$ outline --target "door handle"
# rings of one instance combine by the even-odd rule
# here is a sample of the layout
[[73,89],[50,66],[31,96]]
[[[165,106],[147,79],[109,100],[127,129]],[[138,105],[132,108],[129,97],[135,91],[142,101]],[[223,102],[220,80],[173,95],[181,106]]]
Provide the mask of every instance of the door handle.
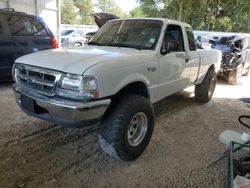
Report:
[[191,58],[190,57],[188,54],[176,54],[176,57],[185,59],[185,63],[189,63]]
[[176,54],[176,58],[177,57],[185,59],[190,59],[190,56],[186,54]]

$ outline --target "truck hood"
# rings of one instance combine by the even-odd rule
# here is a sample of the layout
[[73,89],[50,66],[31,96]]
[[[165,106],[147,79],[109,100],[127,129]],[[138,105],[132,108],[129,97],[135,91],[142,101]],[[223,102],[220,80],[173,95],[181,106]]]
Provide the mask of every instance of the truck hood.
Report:
[[105,25],[106,22],[112,20],[121,18],[113,14],[109,13],[99,12],[101,13],[96,13],[92,14],[92,16],[98,27],[100,28],[104,25]]
[[132,56],[143,52],[135,49],[125,48],[106,47],[104,46],[98,47],[100,46],[87,46],[80,48],[47,50],[38,52],[20,57],[14,62],[34,66],[55,70],[67,73],[77,74],[81,75],[89,68],[96,64],[104,62],[107,60],[111,60],[118,59],[123,57]]

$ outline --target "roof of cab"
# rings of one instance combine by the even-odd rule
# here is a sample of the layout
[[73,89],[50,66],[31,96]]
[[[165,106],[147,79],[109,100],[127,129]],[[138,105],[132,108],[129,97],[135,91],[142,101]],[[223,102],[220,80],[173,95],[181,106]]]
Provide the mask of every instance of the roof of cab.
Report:
[[132,18],[123,18],[107,21],[110,22],[117,20],[156,20],[161,21],[165,23],[169,23],[174,24],[183,25],[189,27],[191,27],[191,25],[184,22],[179,21],[171,19],[165,18],[149,17],[136,17]]
[[14,10],[16,9],[10,8],[0,8],[0,12],[10,13],[14,14],[12,13],[17,14],[27,14],[24,12]]

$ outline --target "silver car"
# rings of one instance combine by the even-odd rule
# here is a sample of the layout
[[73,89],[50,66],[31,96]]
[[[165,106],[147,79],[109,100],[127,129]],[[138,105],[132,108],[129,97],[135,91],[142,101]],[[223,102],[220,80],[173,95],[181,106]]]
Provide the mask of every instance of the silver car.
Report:
[[77,30],[75,31],[70,34],[65,36],[61,36],[61,41],[62,47],[78,47],[82,46],[87,42],[85,37],[86,31],[82,30]]

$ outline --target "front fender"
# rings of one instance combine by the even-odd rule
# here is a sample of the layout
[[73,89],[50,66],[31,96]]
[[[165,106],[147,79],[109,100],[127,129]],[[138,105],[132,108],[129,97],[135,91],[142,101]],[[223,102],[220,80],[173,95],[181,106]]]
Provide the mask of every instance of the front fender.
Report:
[[92,75],[96,77],[98,81],[99,95],[100,98],[103,98],[115,95],[116,94],[123,88],[128,85],[135,82],[140,82],[144,83],[148,90],[148,93],[151,97],[150,86],[154,85],[153,84],[151,79],[147,77],[147,69],[139,66],[138,67],[134,66],[130,66],[132,67],[127,67],[123,69],[110,70],[104,69],[106,70],[100,69],[95,69],[89,70],[84,74],[87,75]]
[[131,74],[127,76],[120,80],[120,81],[117,85],[114,90],[114,94],[118,93],[121,89],[130,84],[136,82],[140,82],[144,83],[147,88],[149,94],[150,96],[149,86],[150,88],[150,82],[149,80],[145,75],[137,73],[132,73],[134,74]]

